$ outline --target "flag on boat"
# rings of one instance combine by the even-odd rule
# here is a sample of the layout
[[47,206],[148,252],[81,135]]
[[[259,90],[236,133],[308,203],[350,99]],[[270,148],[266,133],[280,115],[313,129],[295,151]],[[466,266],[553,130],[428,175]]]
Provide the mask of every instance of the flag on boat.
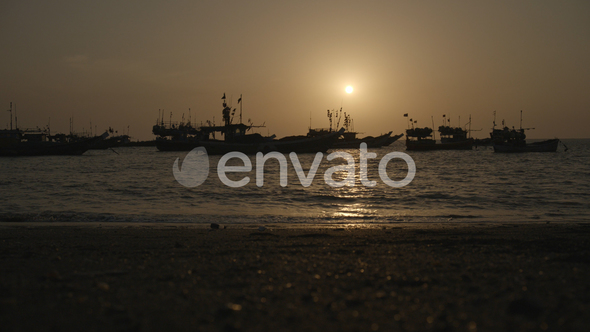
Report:
[[238,104],[241,103],[242,97],[242,95],[240,95],[240,98],[238,100]]
[[220,98],[225,100],[226,98],[225,93],[224,93],[222,98]]
[[408,117],[408,113],[406,113],[402,115],[404,116],[402,117]]

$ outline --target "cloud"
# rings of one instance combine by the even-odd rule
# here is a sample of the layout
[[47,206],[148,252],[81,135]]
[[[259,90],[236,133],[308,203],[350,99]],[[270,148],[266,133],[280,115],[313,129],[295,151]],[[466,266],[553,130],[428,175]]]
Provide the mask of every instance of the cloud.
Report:
[[85,55],[71,55],[73,56],[68,56],[64,58],[64,60],[68,66],[75,68],[81,68],[79,69],[86,68],[89,64],[89,57]]

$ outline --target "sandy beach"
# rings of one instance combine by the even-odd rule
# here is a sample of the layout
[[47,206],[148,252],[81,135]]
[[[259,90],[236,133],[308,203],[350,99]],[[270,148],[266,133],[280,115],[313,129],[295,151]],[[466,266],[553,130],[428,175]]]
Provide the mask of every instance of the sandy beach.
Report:
[[497,331],[587,331],[590,325],[590,223],[493,224],[473,223],[374,225],[369,227],[347,226],[306,226],[264,225],[221,225],[220,229],[211,229],[210,225],[165,224],[47,223],[3,222],[0,226],[0,330],[5,331],[60,331],[64,330],[137,331],[186,330],[215,331]]

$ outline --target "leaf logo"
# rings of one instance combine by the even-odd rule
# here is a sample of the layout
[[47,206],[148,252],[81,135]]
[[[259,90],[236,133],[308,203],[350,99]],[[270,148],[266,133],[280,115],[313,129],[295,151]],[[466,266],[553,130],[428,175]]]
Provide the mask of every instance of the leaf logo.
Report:
[[200,185],[207,179],[209,171],[209,161],[207,152],[204,147],[196,147],[187,154],[182,163],[182,171],[179,167],[179,158],[176,159],[173,165],[173,175],[177,182],[185,187],[192,188]]

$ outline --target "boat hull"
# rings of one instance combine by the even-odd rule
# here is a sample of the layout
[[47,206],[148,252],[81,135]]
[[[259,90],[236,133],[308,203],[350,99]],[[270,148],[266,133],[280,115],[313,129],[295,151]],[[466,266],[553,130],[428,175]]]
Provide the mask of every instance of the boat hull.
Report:
[[108,132],[103,135],[86,139],[70,142],[66,142],[62,143],[58,142],[21,142],[0,148],[0,156],[6,157],[7,156],[35,156],[58,155],[81,155],[88,150],[95,144],[108,136]]
[[540,142],[531,143],[523,145],[501,144],[493,144],[494,152],[505,153],[511,153],[534,152],[556,152],[558,147],[559,139],[553,139]]
[[387,141],[391,138],[391,131],[389,133],[375,137],[368,137],[360,139],[346,140],[338,139],[333,145],[332,149],[343,148],[359,148],[361,143],[366,143],[368,148],[377,148],[386,145]]
[[387,141],[381,146],[388,146],[390,145],[404,136],[403,132],[402,134],[391,136],[387,139]]
[[197,147],[204,147],[209,155],[219,155],[231,152],[239,152],[247,154],[255,154],[259,152],[267,153],[272,152],[289,153],[293,152],[298,153],[308,153],[325,152],[331,148],[343,131],[340,131],[316,137],[287,140],[275,140],[253,143],[235,143],[222,141],[210,140],[181,141],[167,140],[160,140],[156,141],[156,147],[161,151],[189,151]]
[[423,151],[446,150],[471,150],[473,145],[473,140],[468,140],[455,142],[439,143],[418,143],[414,141],[408,140],[406,142],[406,150],[411,151]]

